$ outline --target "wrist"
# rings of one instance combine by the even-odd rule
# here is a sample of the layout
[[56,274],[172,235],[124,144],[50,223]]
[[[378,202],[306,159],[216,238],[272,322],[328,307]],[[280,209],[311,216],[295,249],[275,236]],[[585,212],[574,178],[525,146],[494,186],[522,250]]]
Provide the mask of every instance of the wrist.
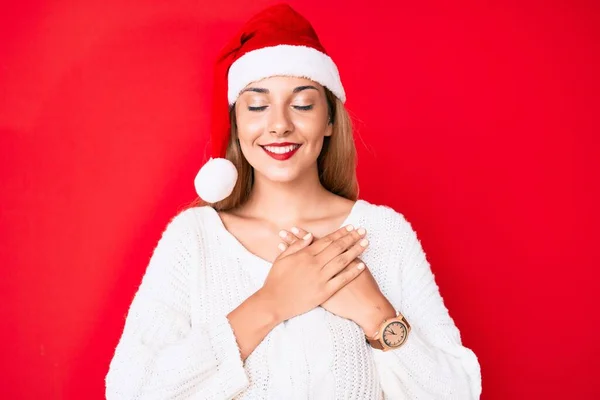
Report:
[[392,304],[387,301],[384,304],[377,306],[372,307],[363,320],[359,325],[362,329],[366,336],[373,337],[380,328],[383,322],[388,319],[396,317],[397,313]]
[[279,324],[277,314],[273,312],[272,304],[267,297],[263,296],[262,293],[255,292],[225,317],[227,317],[236,338],[242,360],[245,360],[268,334],[272,330]]
[[267,292],[261,288],[250,297],[255,304],[260,313],[270,326],[271,325],[273,328],[284,321],[285,319],[280,311],[277,306],[278,302]]

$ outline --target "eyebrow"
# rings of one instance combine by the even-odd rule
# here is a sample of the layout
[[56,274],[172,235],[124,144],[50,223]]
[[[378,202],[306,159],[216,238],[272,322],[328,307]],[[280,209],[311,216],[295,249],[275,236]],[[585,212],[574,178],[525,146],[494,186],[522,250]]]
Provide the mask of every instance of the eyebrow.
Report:
[[[264,88],[259,88],[251,87],[243,90],[240,94],[240,95],[245,92],[249,91],[253,92],[269,94],[270,92],[268,89]],[[303,86],[299,86],[293,89],[292,93],[297,93],[304,90],[311,89],[318,90],[315,86],[309,85],[305,85]]]

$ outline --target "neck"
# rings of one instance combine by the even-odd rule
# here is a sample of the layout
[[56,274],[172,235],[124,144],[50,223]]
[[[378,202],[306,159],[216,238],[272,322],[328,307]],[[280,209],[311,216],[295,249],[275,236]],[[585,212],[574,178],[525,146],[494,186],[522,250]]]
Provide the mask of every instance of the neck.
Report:
[[323,187],[319,180],[316,165],[313,173],[306,173],[294,181],[282,182],[273,181],[255,171],[253,188],[248,200],[243,206],[244,214],[251,215],[256,218],[282,223],[295,223],[325,216],[329,210],[329,202],[336,196]]

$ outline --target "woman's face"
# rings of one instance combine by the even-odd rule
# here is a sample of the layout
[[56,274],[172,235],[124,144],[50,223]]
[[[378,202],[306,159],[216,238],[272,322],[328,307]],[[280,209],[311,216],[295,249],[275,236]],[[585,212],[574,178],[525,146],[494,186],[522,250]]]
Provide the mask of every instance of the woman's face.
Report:
[[[324,137],[332,135],[332,125],[328,123],[328,110],[326,96],[323,86],[308,79],[292,77],[274,76],[247,85],[238,98],[235,105],[238,136],[242,153],[255,170],[255,174],[261,174],[273,181],[285,182],[294,180],[312,168],[316,169],[316,162],[322,148]],[[269,147],[283,143],[292,143],[294,147]]]

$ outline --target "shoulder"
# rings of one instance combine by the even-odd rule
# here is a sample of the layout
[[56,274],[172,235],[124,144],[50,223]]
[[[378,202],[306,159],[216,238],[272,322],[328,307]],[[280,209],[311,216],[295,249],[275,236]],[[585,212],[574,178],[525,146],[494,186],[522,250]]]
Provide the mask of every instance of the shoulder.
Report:
[[400,231],[413,230],[412,225],[403,213],[388,205],[373,203],[365,200],[361,200],[364,211],[363,215],[366,223],[367,223],[377,230],[387,230],[396,232]]
[[416,267],[422,268],[429,265],[424,247],[415,229],[404,213],[387,205],[368,203],[363,217],[364,225],[367,230],[367,236],[372,244],[368,247],[367,252],[371,252],[378,260],[385,260],[383,268],[390,274],[392,281],[398,279],[397,274],[411,270],[415,271]]
[[[187,274],[190,266],[197,264],[199,255],[204,251],[206,232],[210,232],[210,228],[207,230],[204,226],[207,219],[206,214],[215,209],[205,206],[200,207],[193,207],[180,210],[167,221],[163,228],[158,241],[154,247],[152,259],[157,260],[150,264],[163,265],[173,265],[167,270],[177,270],[183,274]],[[174,265],[174,260],[178,260]]]
[[362,214],[362,222],[367,230],[367,235],[374,237],[381,246],[391,249],[396,253],[401,253],[411,248],[416,244],[420,245],[416,230],[413,225],[404,213],[388,205],[368,202],[363,200],[364,211]]
[[187,236],[194,233],[198,234],[201,232],[201,228],[210,221],[208,214],[211,212],[215,212],[214,209],[209,206],[202,206],[198,207],[192,207],[181,210],[171,217],[163,230],[162,236],[178,237]]

